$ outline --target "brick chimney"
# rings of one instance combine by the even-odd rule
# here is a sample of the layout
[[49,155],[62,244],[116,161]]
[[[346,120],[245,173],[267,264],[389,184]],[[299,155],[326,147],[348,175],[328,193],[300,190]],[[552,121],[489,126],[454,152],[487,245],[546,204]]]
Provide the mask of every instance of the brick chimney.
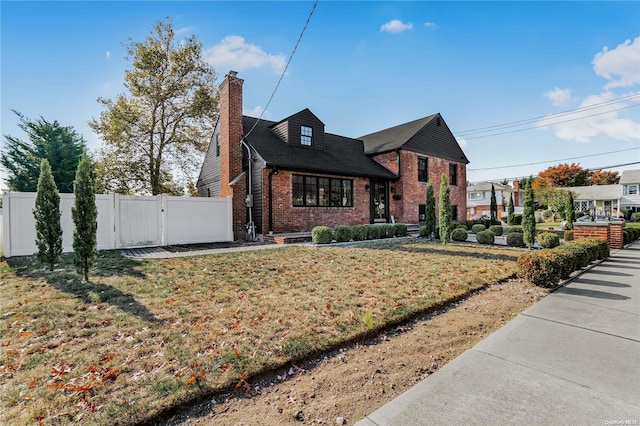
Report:
[[514,206],[520,206],[520,182],[517,180],[516,179],[513,183],[513,188],[515,189],[514,194]]
[[247,221],[245,199],[247,192],[247,175],[233,182],[243,171],[243,150],[241,144],[241,139],[243,135],[242,114],[242,88],[244,80],[237,78],[237,72],[229,71],[219,88],[219,96],[220,152],[220,197],[233,197],[233,217],[234,235],[238,236],[238,231],[242,230]]

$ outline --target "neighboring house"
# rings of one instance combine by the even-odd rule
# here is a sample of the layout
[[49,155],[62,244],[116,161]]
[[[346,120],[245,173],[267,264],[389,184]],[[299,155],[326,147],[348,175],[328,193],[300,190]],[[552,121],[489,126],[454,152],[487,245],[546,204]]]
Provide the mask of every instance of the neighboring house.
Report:
[[252,222],[258,234],[309,231],[316,225],[334,226],[386,222],[418,223],[420,210],[424,208],[427,180],[432,180],[437,198],[442,173],[446,174],[450,182],[453,219],[463,220],[466,210],[466,157],[440,115],[436,114],[356,139],[325,132],[325,124],[307,108],[277,122],[242,116],[242,80],[231,70],[220,86],[220,114],[197,183],[199,196],[233,197],[234,229],[241,230],[246,223]]
[[577,212],[581,212],[589,214],[592,209],[596,215],[602,215],[612,217],[621,217],[625,211],[637,212],[640,211],[640,170],[626,170],[622,172],[619,184],[575,187],[566,188],[575,193],[574,202],[574,207]]
[[520,189],[518,181],[514,181],[513,186],[505,185],[500,183],[484,182],[475,183],[467,186],[467,219],[470,219],[477,215],[485,215],[490,217],[491,195],[491,187],[493,183],[496,196],[496,202],[498,209],[498,220],[507,215],[507,210],[510,197],[513,195],[514,205],[514,213],[522,213],[522,209],[524,196],[524,191]]

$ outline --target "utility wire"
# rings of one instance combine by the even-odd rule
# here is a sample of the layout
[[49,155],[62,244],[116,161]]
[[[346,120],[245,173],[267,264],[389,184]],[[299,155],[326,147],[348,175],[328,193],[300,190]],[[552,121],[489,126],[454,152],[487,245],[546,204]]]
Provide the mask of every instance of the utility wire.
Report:
[[260,115],[252,127],[247,134],[242,137],[246,139],[252,132],[260,121],[261,121],[264,114],[273,99],[275,94],[279,87],[296,51],[301,40],[307,28],[311,18],[317,6],[318,0],[316,0],[314,3],[303,28],[288,59],[288,60],[282,73],[265,107],[260,114]]
[[517,126],[540,120],[544,121],[567,115],[571,115],[588,110],[595,109],[608,105],[633,100],[640,97],[640,93],[630,95],[586,106],[551,114],[549,114],[502,124],[484,127],[457,132],[458,135],[473,133],[482,133],[486,131],[497,130],[502,128],[517,127]]
[[509,168],[513,168],[517,167],[535,165],[565,161],[585,158],[592,157],[609,154],[617,153],[640,149],[640,147],[631,148],[625,149],[594,154],[575,157],[566,158],[546,161],[535,162],[503,166],[491,167],[472,169],[466,169],[469,171],[479,171],[500,169]]
[[483,138],[508,134],[520,132],[528,130],[560,124],[574,121],[596,116],[618,111],[633,108],[640,106],[640,104],[635,104],[629,106],[618,108],[613,110],[609,110],[604,112],[588,115],[571,119],[564,120],[546,124],[539,126],[529,127],[521,129],[514,130],[503,132],[496,133],[480,136],[466,137],[462,137],[463,139],[468,140]]

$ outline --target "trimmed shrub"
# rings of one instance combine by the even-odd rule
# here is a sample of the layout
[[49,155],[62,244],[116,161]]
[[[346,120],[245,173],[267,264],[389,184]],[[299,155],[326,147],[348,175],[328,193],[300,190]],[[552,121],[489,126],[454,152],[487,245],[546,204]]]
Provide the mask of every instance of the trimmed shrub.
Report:
[[539,245],[544,248],[554,248],[560,245],[560,241],[559,236],[552,232],[541,232],[537,237]]
[[517,277],[527,280],[538,286],[549,287],[554,286],[561,278],[563,274],[563,268],[558,256],[551,250],[541,250],[539,251],[529,252],[519,255],[517,262]]
[[495,236],[502,236],[503,234],[503,227],[500,225],[491,225],[489,228],[490,231],[494,233]]
[[428,235],[427,234],[427,227],[425,226],[419,228],[419,236],[423,238],[426,238],[430,236]]
[[330,244],[333,239],[333,235],[332,231],[329,227],[325,226],[317,226],[312,229],[312,242],[316,244]]
[[349,226],[340,225],[335,227],[333,232],[335,240],[338,242],[346,242],[351,241],[352,237],[352,228]]
[[466,231],[468,230],[468,228],[466,224],[461,223],[459,224],[454,228],[458,229],[462,229]]
[[523,220],[522,214],[515,214],[513,220],[513,225],[520,226],[518,225],[522,225],[522,218]]
[[466,241],[468,235],[466,230],[462,228],[457,228],[452,231],[451,235],[451,239],[454,241],[460,241],[458,242]]
[[394,235],[394,225],[388,224],[384,224],[378,226],[380,229],[380,238],[392,238]]
[[509,232],[506,237],[507,245],[511,247],[518,247],[522,248],[527,246],[526,245],[523,240],[523,234],[518,232]]
[[477,241],[479,244],[490,245],[494,243],[495,239],[495,235],[492,231],[488,230],[483,230],[485,231],[481,231],[476,234]]
[[364,225],[356,225],[352,227],[352,239],[355,241],[361,241],[367,239],[367,227]]
[[610,252],[609,246],[607,240],[591,237],[581,237],[575,240],[570,244],[575,244],[586,249],[589,256],[590,261],[604,259],[609,256]]
[[574,239],[574,231],[572,230],[566,230],[565,232],[564,230],[564,235],[563,237],[565,241],[573,241]]
[[630,230],[626,229],[623,229],[623,244],[625,245],[630,244],[633,240],[633,234]]
[[554,215],[552,210],[544,210],[543,213],[543,220],[546,222],[553,222],[554,218]]
[[511,226],[508,231],[510,233],[521,233],[522,235],[523,231],[522,226],[518,225],[514,225],[516,226]]
[[640,221],[640,212],[636,212],[631,214],[631,219],[633,222],[637,222]]
[[394,236],[399,237],[406,237],[408,234],[407,225],[405,224],[394,224]]
[[487,229],[485,225],[483,224],[476,224],[472,226],[471,231],[472,233],[476,234],[480,232],[484,231]]
[[590,258],[585,248],[572,243],[568,243],[564,245],[557,247],[556,250],[560,250],[565,251],[572,253],[574,257],[573,262],[573,270],[575,270],[586,267],[590,262]]
[[380,227],[377,225],[370,225],[366,227],[367,229],[367,239],[379,239],[380,237]]

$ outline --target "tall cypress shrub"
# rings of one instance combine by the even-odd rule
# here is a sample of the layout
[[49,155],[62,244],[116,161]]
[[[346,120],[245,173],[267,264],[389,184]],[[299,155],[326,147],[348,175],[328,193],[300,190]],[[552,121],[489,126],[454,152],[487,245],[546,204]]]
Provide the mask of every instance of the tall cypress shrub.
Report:
[[507,215],[507,223],[509,226],[513,225],[514,217],[514,208],[513,193],[511,193],[507,209],[508,214]]
[[60,197],[52,174],[50,165],[47,159],[42,159],[40,167],[40,172],[38,180],[35,207],[33,211],[36,224],[36,244],[38,248],[37,256],[39,260],[48,265],[50,271],[52,271],[62,252],[62,229],[60,220],[61,216],[60,207]]
[[425,210],[426,220],[425,226],[427,235],[431,238],[431,236],[435,233],[436,227],[436,212],[434,191],[432,182],[428,181],[427,185]]
[[443,244],[446,244],[449,238],[451,229],[451,213],[450,190],[447,175],[442,173],[439,198],[439,218],[440,238]]
[[88,281],[88,274],[96,259],[97,233],[97,209],[95,199],[95,185],[93,167],[90,160],[84,154],[79,163],[74,183],[75,197],[75,202],[72,208],[72,216],[75,226],[73,243],[73,247],[75,255],[75,263],[77,271],[82,277],[83,281]]
[[526,184],[524,197],[523,216],[522,224],[523,230],[523,239],[526,245],[530,248],[534,245],[536,236],[535,208],[534,201],[534,191],[532,187],[532,179],[529,179]]
[[566,229],[573,230],[573,224],[575,216],[575,212],[573,194],[570,190],[566,196],[565,213],[565,218],[567,222]]
[[495,190],[495,188],[493,182],[491,188],[490,209],[490,216],[491,224],[493,224],[498,221],[497,220],[497,204]]

